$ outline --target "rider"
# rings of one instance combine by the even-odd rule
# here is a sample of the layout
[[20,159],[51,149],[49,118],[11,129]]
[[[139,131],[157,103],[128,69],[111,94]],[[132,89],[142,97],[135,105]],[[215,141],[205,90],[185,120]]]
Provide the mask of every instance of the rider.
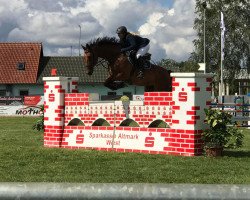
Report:
[[136,53],[135,58],[136,56],[136,60],[135,64],[139,71],[137,75],[138,78],[143,78],[143,60],[142,56],[143,56],[148,52],[150,47],[149,44],[150,40],[146,38],[143,38],[137,35],[132,34],[129,32],[128,32],[126,27],[125,26],[121,26],[117,29],[116,34],[117,32],[118,36],[120,39],[121,47],[122,45],[121,53],[132,52],[130,51],[135,51]]

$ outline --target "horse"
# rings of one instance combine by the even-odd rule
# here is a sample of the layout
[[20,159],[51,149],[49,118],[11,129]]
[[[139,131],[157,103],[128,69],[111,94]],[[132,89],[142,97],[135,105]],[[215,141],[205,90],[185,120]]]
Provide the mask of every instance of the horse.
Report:
[[[88,75],[92,75],[94,71],[94,66],[100,64],[104,60],[108,62],[109,77],[105,80],[104,85],[112,90],[116,90],[126,86],[125,82],[131,85],[145,86],[145,92],[156,91],[172,91],[171,83],[172,81],[170,76],[170,72],[164,68],[154,64],[151,64],[151,67],[148,69],[144,69],[144,78],[142,79],[136,77],[136,70],[133,65],[125,54],[120,53],[121,47],[119,42],[116,38],[112,37],[101,37],[103,38],[98,38],[89,42],[84,46],[82,45],[84,52],[83,59],[85,68]],[[99,58],[102,58],[101,62]]]

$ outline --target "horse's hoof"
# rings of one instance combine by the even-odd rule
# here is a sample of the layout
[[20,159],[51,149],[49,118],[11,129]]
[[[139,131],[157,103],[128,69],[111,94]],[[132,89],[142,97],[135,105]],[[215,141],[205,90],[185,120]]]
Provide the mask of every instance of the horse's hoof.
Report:
[[121,85],[118,85],[122,88],[127,87],[127,84],[124,82],[122,82]]

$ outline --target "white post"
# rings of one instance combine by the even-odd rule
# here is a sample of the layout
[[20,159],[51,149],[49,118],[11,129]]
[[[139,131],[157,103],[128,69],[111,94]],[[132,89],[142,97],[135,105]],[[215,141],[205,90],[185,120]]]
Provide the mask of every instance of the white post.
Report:
[[211,85],[212,95],[213,100],[215,97],[214,84],[213,82]]
[[224,19],[222,11],[221,14],[221,22],[220,26],[221,30],[221,93],[222,91],[221,95],[222,97],[225,93],[224,94],[225,90],[223,80],[223,68],[224,52],[224,34],[225,30]]
[[220,97],[222,93],[221,82],[219,82],[219,95]]
[[[204,8],[204,64],[206,64],[206,47],[205,38],[206,40],[205,35],[205,14],[206,8]],[[204,73],[206,73],[206,69],[204,69]]]
[[229,95],[229,83],[226,83],[226,95]]
[[80,52],[81,44],[81,26],[79,25],[80,30],[79,41],[79,56],[81,56]]
[[[220,85],[220,89],[221,93],[220,93],[222,97],[224,95],[224,91],[223,76],[223,62],[222,58],[223,60],[222,52],[221,55],[221,76]],[[221,52],[223,51],[222,47],[222,43],[221,46]],[[221,38],[221,43],[222,41],[222,36]]]

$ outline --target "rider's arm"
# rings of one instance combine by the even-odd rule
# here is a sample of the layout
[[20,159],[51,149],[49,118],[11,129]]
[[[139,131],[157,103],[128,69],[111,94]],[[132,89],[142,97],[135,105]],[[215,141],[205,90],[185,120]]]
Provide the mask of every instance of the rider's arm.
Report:
[[136,43],[135,37],[132,36],[132,35],[128,35],[126,39],[128,44],[129,44],[129,46],[121,49],[121,53],[127,52],[128,51],[135,50],[137,46]]

